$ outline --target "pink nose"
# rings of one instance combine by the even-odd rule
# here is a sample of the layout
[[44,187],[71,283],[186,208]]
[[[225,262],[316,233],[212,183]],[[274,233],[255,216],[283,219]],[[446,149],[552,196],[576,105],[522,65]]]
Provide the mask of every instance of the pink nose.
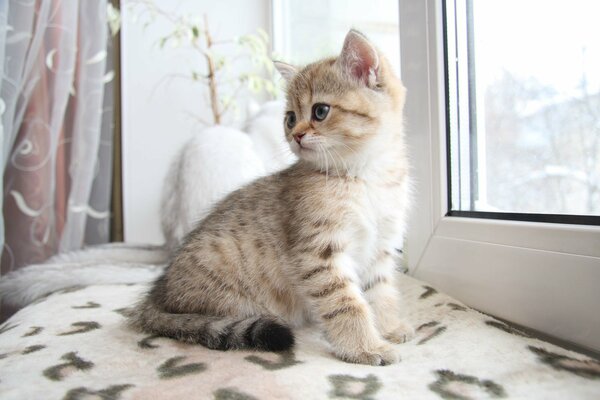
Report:
[[293,135],[295,141],[299,144],[301,143],[301,139],[307,134],[303,133],[298,133]]

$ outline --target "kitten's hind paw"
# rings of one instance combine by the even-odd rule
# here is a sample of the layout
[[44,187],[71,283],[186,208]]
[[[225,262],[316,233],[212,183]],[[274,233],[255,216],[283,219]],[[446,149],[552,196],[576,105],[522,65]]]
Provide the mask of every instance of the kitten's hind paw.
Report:
[[389,341],[393,343],[399,344],[404,343],[412,339],[415,335],[415,329],[410,324],[405,322],[401,322],[395,329],[389,332],[384,334],[384,338]]

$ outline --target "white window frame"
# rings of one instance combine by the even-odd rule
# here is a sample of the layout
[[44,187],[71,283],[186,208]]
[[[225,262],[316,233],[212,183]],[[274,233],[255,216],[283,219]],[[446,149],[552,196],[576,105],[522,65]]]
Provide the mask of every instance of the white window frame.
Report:
[[559,224],[453,217],[446,216],[448,209],[446,147],[446,115],[442,0],[400,0],[401,61],[402,79],[408,90],[405,112],[407,135],[415,181],[415,200],[405,248],[406,258],[410,274],[423,280],[481,311],[594,351],[600,351],[600,226]]

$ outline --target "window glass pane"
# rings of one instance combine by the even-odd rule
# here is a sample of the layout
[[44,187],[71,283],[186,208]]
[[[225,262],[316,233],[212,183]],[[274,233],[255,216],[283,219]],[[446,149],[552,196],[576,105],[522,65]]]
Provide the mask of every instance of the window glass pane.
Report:
[[557,1],[537,0],[457,0],[447,2],[446,16],[450,112],[451,196],[452,210],[555,214],[600,215],[600,22],[600,1],[584,0]]
[[376,44],[399,73],[400,58],[398,0],[373,0],[369,1],[359,0],[305,0],[301,1],[283,0],[273,2],[274,22],[274,39],[275,49],[283,60],[298,65],[304,65],[325,57],[337,55],[341,49],[344,38],[350,28],[355,28],[367,35],[372,42]]

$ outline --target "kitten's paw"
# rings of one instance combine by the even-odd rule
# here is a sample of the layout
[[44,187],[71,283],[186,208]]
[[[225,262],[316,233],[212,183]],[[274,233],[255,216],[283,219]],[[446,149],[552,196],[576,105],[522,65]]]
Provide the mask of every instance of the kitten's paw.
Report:
[[345,361],[352,363],[364,364],[376,366],[383,366],[399,362],[400,358],[399,351],[389,344],[384,344],[372,351],[366,351],[349,355],[347,354],[340,357]]
[[389,341],[393,343],[398,343],[396,344],[404,343],[412,339],[415,335],[415,331],[412,325],[406,322],[400,322],[400,324],[393,330],[385,334],[384,333],[384,338]]

